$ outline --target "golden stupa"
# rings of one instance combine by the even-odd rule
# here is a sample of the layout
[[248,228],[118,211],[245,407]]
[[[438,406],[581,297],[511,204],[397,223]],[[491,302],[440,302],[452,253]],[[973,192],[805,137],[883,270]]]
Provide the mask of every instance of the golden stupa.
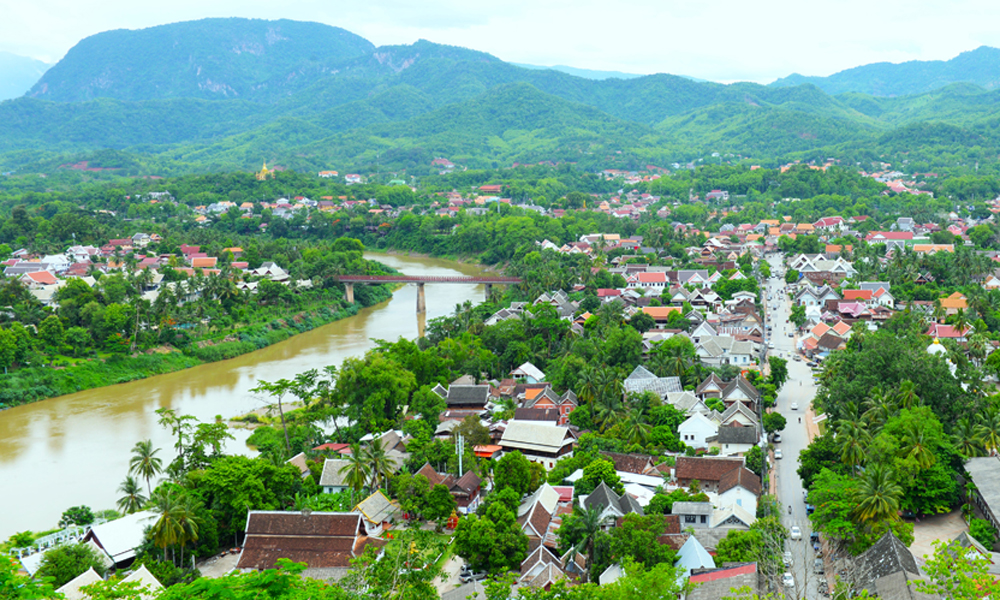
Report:
[[273,179],[275,175],[274,170],[269,170],[266,165],[266,161],[267,160],[263,161],[263,166],[261,170],[255,174],[256,180],[261,181],[265,180],[269,177]]

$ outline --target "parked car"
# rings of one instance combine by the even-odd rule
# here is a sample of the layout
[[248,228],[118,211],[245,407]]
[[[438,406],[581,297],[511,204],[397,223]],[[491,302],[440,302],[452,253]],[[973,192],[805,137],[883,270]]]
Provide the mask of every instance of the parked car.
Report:
[[809,361],[805,364],[809,367],[812,368],[818,366],[816,365],[818,364],[813,361]]
[[813,568],[815,574],[824,574],[825,572],[824,561],[820,558],[814,559]]
[[794,588],[795,584],[794,579],[791,573],[787,572],[782,575],[782,583],[784,587],[789,588]]
[[788,335],[789,338],[793,338],[794,337],[794,333],[793,332],[789,332]]
[[797,354],[793,356],[793,360],[794,360],[801,363],[802,359],[800,355]]
[[781,435],[778,433],[774,433],[772,437],[772,442],[775,443],[780,443],[781,441]]
[[781,449],[775,449],[774,452],[774,456],[776,460],[778,460],[782,459],[782,453]]
[[793,561],[792,558],[792,553],[789,551],[785,551],[783,554],[783,558],[782,558],[784,566],[791,566]]
[[800,527],[794,525],[790,530],[790,536],[791,540],[797,541],[802,539],[802,533]]
[[812,505],[807,503],[805,509],[806,507],[806,511],[807,515],[811,514],[815,511],[815,507]]

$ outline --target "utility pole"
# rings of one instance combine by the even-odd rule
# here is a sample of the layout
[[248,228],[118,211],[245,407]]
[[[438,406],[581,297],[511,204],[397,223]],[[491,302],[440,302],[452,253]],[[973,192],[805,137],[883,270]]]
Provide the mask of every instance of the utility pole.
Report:
[[464,474],[462,469],[463,465],[464,443],[463,435],[459,434],[456,440],[456,448],[458,456],[458,476],[459,478]]

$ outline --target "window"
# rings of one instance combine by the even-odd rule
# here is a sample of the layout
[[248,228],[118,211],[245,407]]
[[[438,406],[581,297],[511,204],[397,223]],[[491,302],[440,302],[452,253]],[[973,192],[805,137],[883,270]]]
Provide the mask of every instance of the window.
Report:
[[693,515],[686,515],[685,518],[685,523],[696,523],[697,521],[695,516]]
[[701,515],[700,518],[700,522],[703,524],[707,523],[707,518],[705,515]]

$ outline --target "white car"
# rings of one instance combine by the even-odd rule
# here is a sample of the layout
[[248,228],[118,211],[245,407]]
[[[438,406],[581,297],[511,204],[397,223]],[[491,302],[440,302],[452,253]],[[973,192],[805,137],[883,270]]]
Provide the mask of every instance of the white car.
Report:
[[795,584],[794,579],[791,573],[787,572],[782,575],[782,583],[784,587],[789,588],[794,588]]
[[790,405],[790,409],[793,410],[798,410],[798,405],[796,402],[792,402]]
[[783,554],[783,564],[786,566],[791,566],[793,561],[792,558],[792,553],[789,551],[785,551]]
[[781,449],[775,449],[774,451],[774,455],[775,459],[782,459],[782,453]]
[[793,540],[801,540],[802,536],[801,529],[797,526],[793,526],[790,530],[790,538]]

